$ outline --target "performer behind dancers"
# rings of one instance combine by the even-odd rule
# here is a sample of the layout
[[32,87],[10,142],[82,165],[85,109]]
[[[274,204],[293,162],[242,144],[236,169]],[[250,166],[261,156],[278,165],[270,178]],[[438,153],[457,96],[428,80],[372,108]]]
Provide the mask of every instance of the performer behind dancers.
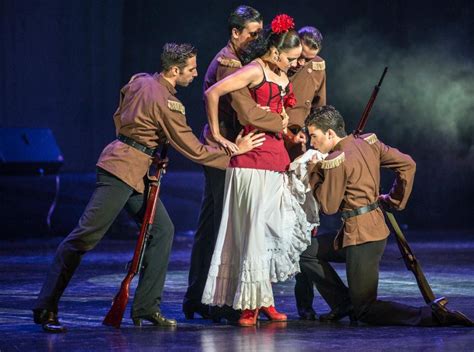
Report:
[[306,151],[306,134],[301,131],[304,126],[304,122],[312,109],[321,106],[326,105],[326,80],[325,61],[318,55],[322,47],[322,35],[319,30],[314,27],[306,26],[297,31],[301,41],[302,49],[301,56],[298,58],[296,67],[290,69],[288,73],[293,86],[296,103],[294,107],[288,109],[289,120],[288,129],[295,135],[295,139],[290,143],[286,143],[291,161]]
[[[290,80],[292,82],[297,105],[287,110],[289,117],[288,129],[295,135],[293,141],[286,141],[286,145],[291,161],[306,151],[306,144],[307,140],[306,135],[302,130],[306,119],[310,113],[311,109],[326,105],[326,80],[325,61],[318,55],[322,47],[322,35],[319,30],[314,27],[306,26],[297,31],[302,45],[302,52],[297,61],[297,66],[289,70]],[[295,296],[298,313],[301,319],[310,320],[314,320],[318,317],[312,306],[314,295],[312,282],[301,273],[295,276],[296,281],[295,286]]]

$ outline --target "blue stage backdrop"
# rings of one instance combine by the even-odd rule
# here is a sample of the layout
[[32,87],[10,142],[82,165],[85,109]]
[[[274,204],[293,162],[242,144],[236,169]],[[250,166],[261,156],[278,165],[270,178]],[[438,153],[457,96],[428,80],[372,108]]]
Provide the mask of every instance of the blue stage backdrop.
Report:
[[[322,57],[326,60],[328,80],[328,102],[338,108],[346,118],[349,130],[354,128],[373,87],[385,65],[390,67],[367,128],[386,142],[412,155],[418,164],[417,179],[412,200],[405,215],[416,226],[436,225],[472,228],[474,186],[472,180],[474,173],[474,87],[473,2],[469,0],[437,1],[310,1],[295,0],[291,1],[246,1],[263,13],[267,24],[275,14],[285,12],[294,17],[298,27],[309,25],[317,26],[324,35]],[[51,128],[64,155],[64,172],[93,172],[95,163],[102,148],[115,137],[112,115],[118,103],[119,89],[134,73],[159,71],[159,56],[164,42],[192,42],[198,49],[199,76],[189,88],[179,89],[179,97],[186,106],[189,123],[198,135],[205,119],[202,97],[202,79],[208,64],[217,51],[226,44],[228,35],[226,26],[227,16],[241,1],[223,1],[93,0],[36,0],[0,0],[0,127]],[[199,170],[199,168],[175,153],[171,157],[171,170]]]

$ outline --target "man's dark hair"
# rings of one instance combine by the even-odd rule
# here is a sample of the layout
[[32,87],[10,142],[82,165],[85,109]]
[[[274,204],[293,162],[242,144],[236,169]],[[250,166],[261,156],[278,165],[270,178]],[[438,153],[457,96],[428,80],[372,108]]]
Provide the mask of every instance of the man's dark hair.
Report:
[[345,130],[345,123],[343,118],[339,112],[331,105],[325,105],[312,110],[310,114],[306,119],[305,122],[306,127],[313,126],[318,129],[325,133],[330,129],[334,131],[338,137],[342,138],[348,135]]
[[188,59],[197,55],[197,50],[191,44],[183,43],[185,44],[167,43],[163,46],[163,50],[161,56],[161,64],[162,70],[166,72],[173,66],[177,66],[181,70],[185,67]]
[[230,15],[228,19],[228,25],[229,35],[233,34],[232,33],[232,29],[235,28],[240,32],[244,29],[247,23],[252,22],[262,22],[263,18],[261,14],[255,9],[249,6],[241,5],[236,8]]
[[314,50],[320,50],[322,46],[322,43],[323,37],[319,30],[317,28],[309,26],[305,26],[298,31],[299,36],[302,42],[303,43],[310,48]]
[[282,33],[276,33],[272,32],[271,27],[267,26],[257,38],[249,43],[242,51],[241,55],[242,63],[245,65],[257,58],[264,56],[270,48],[275,47],[279,51],[284,51],[298,47],[301,43],[298,33],[294,30],[290,30]]

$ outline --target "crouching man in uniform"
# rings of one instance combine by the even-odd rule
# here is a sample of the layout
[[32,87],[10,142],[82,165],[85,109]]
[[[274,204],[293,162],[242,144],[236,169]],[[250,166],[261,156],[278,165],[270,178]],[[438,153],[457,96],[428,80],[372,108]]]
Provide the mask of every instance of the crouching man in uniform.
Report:
[[[169,43],[164,46],[161,58],[162,72],[151,75],[145,73],[134,75],[129,82],[122,88],[119,106],[113,117],[118,138],[105,147],[98,160],[96,188],[76,228],[62,241],[57,250],[54,259],[33,310],[35,323],[40,324],[46,332],[66,332],[65,327],[58,321],[58,304],[62,295],[80,262],[83,255],[94,248],[103,237],[121,210],[125,208],[138,224],[142,221],[146,206],[147,174],[157,147],[167,142],[178,151],[191,160],[204,165],[225,169],[231,159],[226,150],[203,145],[193,133],[186,120],[184,106],[175,96],[177,86],[188,86],[197,75],[196,51],[191,45]],[[131,311],[133,323],[140,326],[144,320],[158,326],[176,326],[176,320],[165,317],[159,310],[174,232],[174,227],[162,202],[158,199],[150,239],[145,252],[143,264]],[[251,150],[263,142],[263,133],[246,138],[237,138],[238,154]]]
[[[312,147],[323,153],[329,153],[325,160],[316,163],[311,173],[310,180],[315,196],[325,214],[334,214],[340,210],[344,222],[342,230],[337,234],[329,237],[319,234],[314,238],[311,245],[301,256],[300,263],[302,272],[312,280],[332,311],[324,316],[326,321],[336,321],[350,314],[357,320],[365,323],[377,325],[405,325],[418,326],[461,325],[472,326],[471,321],[460,313],[443,309],[435,303],[421,307],[414,307],[394,302],[377,300],[379,264],[384,251],[389,233],[380,205],[398,210],[404,209],[412,190],[416,166],[411,157],[381,142],[375,134],[365,134],[357,138],[346,134],[344,120],[337,110],[331,106],[325,106],[315,109],[306,120]],[[389,194],[379,195],[380,175],[380,167],[389,168],[395,172],[396,178]],[[345,261],[348,286],[346,287],[328,261]]]

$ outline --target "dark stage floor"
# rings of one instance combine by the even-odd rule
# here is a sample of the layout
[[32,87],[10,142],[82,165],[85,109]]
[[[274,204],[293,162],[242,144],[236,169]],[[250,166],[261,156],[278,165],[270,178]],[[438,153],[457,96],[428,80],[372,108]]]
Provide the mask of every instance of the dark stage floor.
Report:
[[[83,262],[65,293],[60,306],[60,317],[69,329],[68,334],[52,335],[43,333],[40,327],[33,324],[30,309],[60,238],[45,240],[35,239],[24,241],[20,239],[0,241],[0,351],[79,351],[104,350],[128,351],[145,350],[264,351],[299,351],[303,350],[340,351],[350,350],[375,351],[474,351],[474,329],[464,328],[422,328],[351,326],[349,321],[333,324],[299,321],[295,311],[293,293],[293,281],[278,285],[274,288],[278,309],[289,314],[291,320],[286,323],[271,323],[263,320],[256,328],[241,328],[236,326],[215,324],[201,319],[186,321],[181,312],[181,302],[186,286],[190,250],[193,238],[185,233],[177,233],[168,273],[162,309],[167,316],[178,318],[178,328],[171,330],[150,327],[142,328],[133,328],[128,310],[121,330],[103,326],[101,322],[124,275],[124,264],[131,255],[134,242],[123,240],[106,240],[84,258]],[[449,308],[461,310],[474,318],[474,244],[473,233],[447,232],[443,233],[423,232],[408,232],[407,237],[411,240],[413,249],[421,261],[436,294],[446,295],[450,299]],[[412,274],[406,271],[394,243],[390,242],[383,260],[379,293],[381,297],[415,305],[423,304]],[[318,298],[314,306],[318,312],[325,312],[328,307]]]

